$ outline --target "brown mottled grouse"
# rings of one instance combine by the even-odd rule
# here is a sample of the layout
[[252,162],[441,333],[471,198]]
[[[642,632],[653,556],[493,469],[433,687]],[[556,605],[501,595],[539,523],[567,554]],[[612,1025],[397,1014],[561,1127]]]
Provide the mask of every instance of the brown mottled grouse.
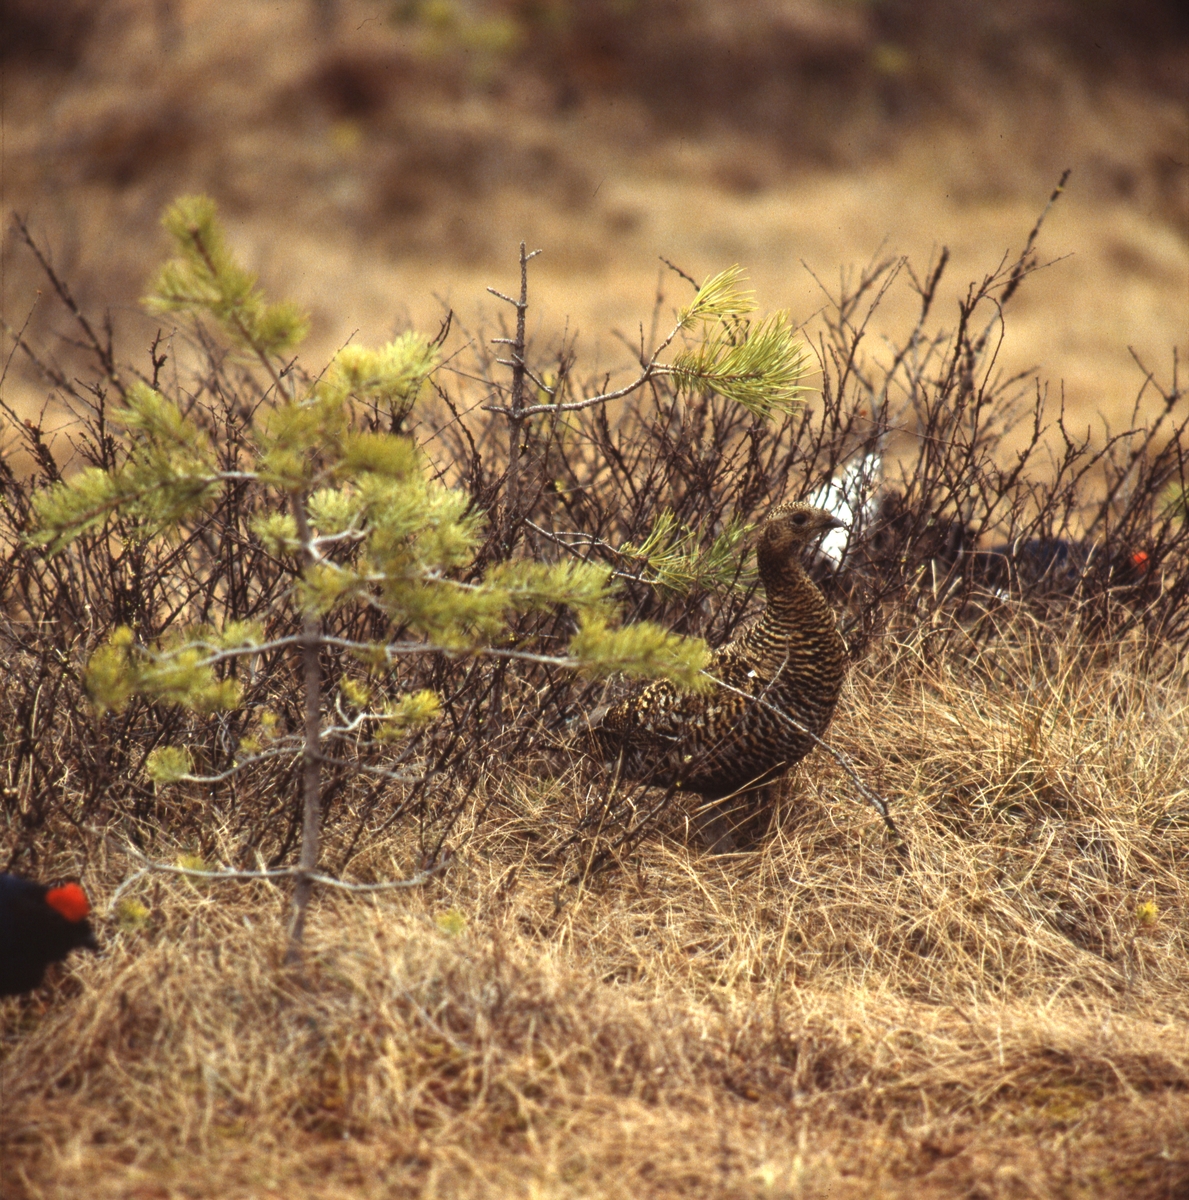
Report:
[[842,524],[831,512],[802,503],[785,503],[776,508],[761,529],[757,541],[758,568],[767,603],[760,617],[733,640],[714,652],[706,671],[723,684],[704,694],[682,692],[666,680],[636,687],[592,724],[598,747],[609,759],[622,756],[621,775],[660,786],[676,785],[715,801],[774,780],[810,752],[815,742],[804,730],[821,737],[830,721],[845,678],[846,648],[827,602],[800,562],[801,551],[816,537]]

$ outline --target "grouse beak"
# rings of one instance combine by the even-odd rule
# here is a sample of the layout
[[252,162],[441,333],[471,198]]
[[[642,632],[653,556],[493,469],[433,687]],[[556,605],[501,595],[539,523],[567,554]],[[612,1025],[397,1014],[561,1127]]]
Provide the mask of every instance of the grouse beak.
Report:
[[841,519],[834,515],[830,515],[823,523],[821,527],[823,531],[833,530],[839,528],[846,528],[846,523]]
[[88,929],[86,939],[81,943],[81,947],[96,953],[99,953],[101,949],[100,945],[93,931]]

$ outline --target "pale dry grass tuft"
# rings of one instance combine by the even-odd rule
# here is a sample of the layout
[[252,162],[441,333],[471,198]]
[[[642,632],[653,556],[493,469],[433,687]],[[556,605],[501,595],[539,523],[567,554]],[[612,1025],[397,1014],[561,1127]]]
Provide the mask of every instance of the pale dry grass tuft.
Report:
[[[932,654],[928,641],[879,647],[857,671],[832,735],[889,800],[911,849],[907,868],[832,762],[814,754],[784,791],[780,826],[757,852],[715,858],[664,836],[575,890],[530,862],[516,829],[524,812],[579,802],[573,776],[560,789],[532,776],[487,778],[473,804],[494,799],[507,821],[487,820],[443,880],[396,899],[321,898],[303,976],[282,969],[284,898],[272,889],[153,882],[139,893],[151,914],[140,930],[109,928],[105,956],[81,962],[56,994],[0,1009],[6,1196],[919,1196],[1183,1196],[1189,1184],[1189,752],[1182,735],[1189,712],[1183,671],[1164,678],[1117,646],[1095,659],[1023,625],[977,655]],[[408,847],[369,851],[369,867],[399,871]],[[127,866],[113,857],[91,885],[102,896]]]

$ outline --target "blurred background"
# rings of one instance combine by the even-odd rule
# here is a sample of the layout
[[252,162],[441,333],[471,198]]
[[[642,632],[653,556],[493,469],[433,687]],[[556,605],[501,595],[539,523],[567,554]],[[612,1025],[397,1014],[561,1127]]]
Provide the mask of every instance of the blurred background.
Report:
[[[811,330],[824,293],[875,259],[906,254],[920,275],[945,245],[953,255],[938,314],[952,322],[958,295],[1021,246],[1064,168],[1073,173],[1039,240],[1040,260],[1055,262],[1027,283],[1014,305],[1001,361],[1006,370],[1035,371],[1076,415],[1126,422],[1143,378],[1130,349],[1167,382],[1174,348],[1189,350],[1189,9],[1155,0],[234,0],[6,0],[2,56],[3,319],[47,346],[64,325],[29,254],[8,228],[8,212],[20,213],[86,311],[112,313],[121,355],[142,358],[158,324],[137,307],[150,273],[169,249],[157,219],[177,194],[202,190],[217,199],[237,251],[274,297],[293,297],[311,312],[313,335],[303,358],[312,368],[350,337],[374,343],[411,324],[433,333],[449,305],[463,330],[479,327],[498,306],[485,287],[514,288],[519,241],[545,252],[533,265],[531,327],[539,338],[576,331],[587,371],[628,361],[617,330],[634,343],[651,322],[662,254],[697,279],[738,261],[750,270],[762,308],[785,307]],[[16,358],[4,388],[8,403],[26,411],[45,403],[49,391]],[[884,304],[870,344],[916,311],[908,287]],[[684,284],[666,275],[666,305],[685,300]]]

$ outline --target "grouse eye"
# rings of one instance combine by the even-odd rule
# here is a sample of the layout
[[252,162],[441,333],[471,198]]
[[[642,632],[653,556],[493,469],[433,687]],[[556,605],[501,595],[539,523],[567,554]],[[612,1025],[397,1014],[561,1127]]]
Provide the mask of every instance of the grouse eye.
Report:
[[806,513],[801,512],[796,514],[792,517],[793,523],[800,525],[804,525],[808,519]]

